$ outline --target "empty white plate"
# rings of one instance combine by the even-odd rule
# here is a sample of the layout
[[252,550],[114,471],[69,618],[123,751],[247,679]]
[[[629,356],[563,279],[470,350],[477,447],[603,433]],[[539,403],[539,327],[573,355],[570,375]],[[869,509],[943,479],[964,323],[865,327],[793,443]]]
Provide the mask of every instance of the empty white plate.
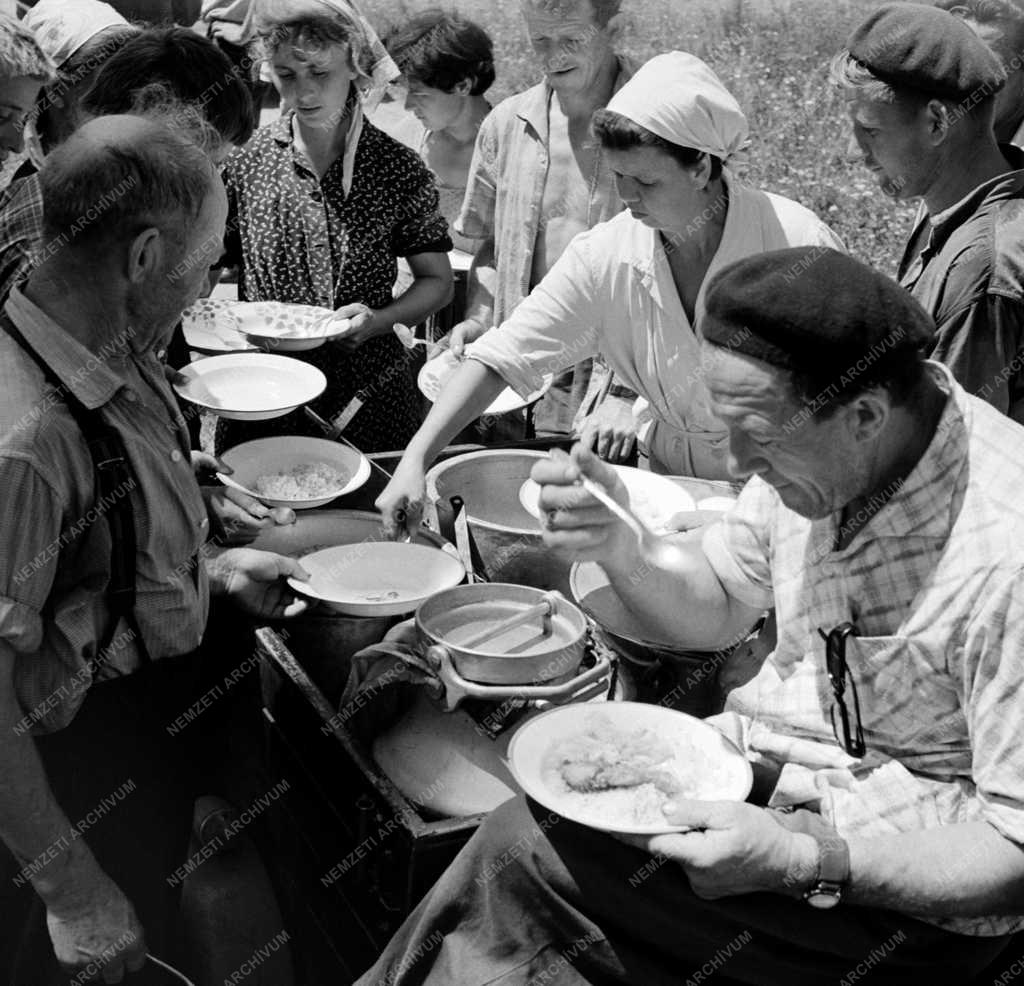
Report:
[[258,353],[242,353],[209,357],[189,364],[180,371],[186,382],[175,384],[175,389],[181,397],[222,417],[242,421],[264,420],[282,416],[316,398],[326,389],[326,377],[316,367],[292,358]]
[[289,578],[289,585],[298,593],[321,601],[331,610],[351,616],[390,616],[413,612],[424,600],[439,591],[458,585],[466,575],[460,560],[439,549],[418,544],[368,540],[363,542],[323,549],[302,557],[299,561],[312,578],[307,582]]
[[[752,770],[745,756],[725,735],[699,719],[663,706],[629,702],[610,702],[597,707],[591,704],[566,705],[546,712],[522,724],[510,742],[508,756],[511,771],[525,792],[545,807],[567,819],[602,831],[650,835],[683,831],[687,828],[666,823],[659,806],[670,800],[744,801],[752,785]],[[653,751],[654,770],[668,772],[686,788],[685,793],[665,794],[651,784],[583,792],[570,789],[561,773],[560,761],[572,751],[574,757],[585,747],[592,756],[596,749],[624,751],[627,744],[634,753]],[[660,761],[660,752],[670,752],[671,759]]]
[[[296,436],[281,436],[250,441],[227,450],[220,458],[234,471],[231,475],[218,473],[218,477],[224,484],[241,490],[269,505],[299,509],[309,509],[322,506],[361,487],[369,477],[371,467],[367,458],[350,447],[329,440]],[[306,496],[293,498],[271,496],[257,490],[260,481],[321,464],[337,471],[343,478],[336,487],[315,497]]]

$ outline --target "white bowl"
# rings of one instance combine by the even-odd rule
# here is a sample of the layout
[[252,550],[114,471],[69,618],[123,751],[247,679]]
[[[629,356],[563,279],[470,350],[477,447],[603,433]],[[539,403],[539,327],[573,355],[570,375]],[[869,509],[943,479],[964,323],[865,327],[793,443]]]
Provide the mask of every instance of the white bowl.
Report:
[[238,303],[235,314],[245,337],[267,351],[307,351],[323,345],[325,341],[343,334],[349,327],[349,319],[335,319],[333,310],[314,306],[273,302]]
[[[615,821],[627,792],[619,790],[567,794],[552,783],[549,758],[592,724],[606,733],[608,728],[649,730],[659,741],[671,747],[679,759],[675,773],[693,780],[696,800],[743,802],[752,787],[752,768],[740,750],[720,732],[699,719],[663,706],[631,702],[610,702],[597,707],[591,704],[566,705],[547,711],[523,724],[511,739],[508,752],[510,770],[525,792],[545,807],[570,820],[602,831],[648,835],[684,831],[688,828],[659,821],[648,823]],[[672,796],[671,801],[686,800],[679,796]]]
[[266,420],[282,416],[313,400],[325,390],[327,381],[323,373],[314,366],[286,357],[257,353],[244,353],[208,357],[189,364],[180,371],[185,378],[185,383],[175,385],[175,390],[184,399],[228,419],[246,421]]
[[[676,513],[693,511],[697,509],[693,496],[687,491],[667,477],[631,467],[613,466],[627,488],[631,506],[638,517],[657,533],[668,531],[668,523]],[[533,516],[540,519],[541,513],[539,504],[540,486],[529,478],[521,486],[519,496],[523,507]]]
[[[371,467],[366,457],[345,445],[324,439],[294,436],[283,436],[255,440],[233,447],[220,457],[234,472],[230,475],[218,473],[218,478],[226,485],[239,489],[270,506],[288,507],[298,510],[320,507],[361,487],[369,478]],[[256,492],[256,483],[261,476],[286,472],[300,466],[322,462],[347,476],[346,482],[328,495],[312,499],[274,499]]]
[[[446,349],[423,365],[418,374],[417,383],[422,394],[431,402],[435,401],[462,364],[450,351]],[[541,398],[551,386],[553,378],[551,374],[544,376],[544,385],[525,399],[510,387],[501,392],[485,411],[483,415],[497,415],[524,408]]]
[[256,352],[258,348],[242,334],[239,320],[234,312],[239,303],[233,300],[212,297],[199,300],[182,313],[181,322],[186,344],[190,349],[215,354],[252,351]]
[[300,558],[300,562],[312,578],[307,583],[290,577],[287,582],[297,593],[322,601],[329,610],[352,616],[390,616],[410,613],[434,593],[458,585],[466,575],[461,560],[439,549],[413,543],[368,541],[323,549]]

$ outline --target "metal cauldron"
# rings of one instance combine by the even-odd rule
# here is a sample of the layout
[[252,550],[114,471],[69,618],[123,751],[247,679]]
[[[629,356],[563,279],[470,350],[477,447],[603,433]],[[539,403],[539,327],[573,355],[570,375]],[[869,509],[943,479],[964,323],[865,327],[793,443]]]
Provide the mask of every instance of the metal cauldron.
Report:
[[426,475],[427,494],[439,516],[434,528],[439,530],[440,516],[449,510],[449,499],[456,495],[464,500],[469,526],[490,579],[495,582],[512,583],[548,590],[557,590],[568,596],[570,562],[559,557],[544,546],[538,521],[526,511],[519,499],[519,492],[536,462],[547,457],[546,453],[522,450],[472,452],[449,459],[432,468]]
[[[369,646],[379,643],[389,628],[404,617],[351,617],[316,609],[297,618],[275,622],[274,627],[288,642],[290,650],[303,656],[303,663],[312,678],[331,702],[339,697],[347,680],[352,655]],[[250,546],[292,557],[299,557],[321,548],[385,539],[382,531],[380,514],[372,512],[345,510],[313,510],[298,513],[295,525],[267,528]],[[438,535],[422,527],[413,540],[417,543],[445,550],[454,550]]]

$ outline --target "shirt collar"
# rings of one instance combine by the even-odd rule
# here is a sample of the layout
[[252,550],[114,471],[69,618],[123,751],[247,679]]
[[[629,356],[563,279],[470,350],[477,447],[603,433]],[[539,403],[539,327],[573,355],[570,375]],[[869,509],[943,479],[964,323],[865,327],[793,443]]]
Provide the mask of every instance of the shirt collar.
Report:
[[1024,119],[1009,142],[1012,145],[1018,148],[1024,149]]
[[[516,114],[539,135],[545,137],[549,130],[549,104],[554,90],[544,81],[527,92],[527,97]],[[618,92],[633,75],[637,67],[634,61],[624,56],[617,55],[618,71],[613,89],[613,95]]]
[[8,298],[5,310],[25,339],[71,394],[90,410],[94,410],[110,402],[126,381],[115,372],[115,363],[109,352],[106,356],[89,351],[15,287]]
[[[352,98],[351,120],[345,143],[345,150],[342,160],[342,183],[344,195],[349,196],[354,177],[355,158],[360,138],[364,129],[365,117],[360,100]],[[279,146],[293,148],[293,154],[298,152],[294,144],[293,125],[296,111],[292,110],[281,115],[270,124],[272,136]]]

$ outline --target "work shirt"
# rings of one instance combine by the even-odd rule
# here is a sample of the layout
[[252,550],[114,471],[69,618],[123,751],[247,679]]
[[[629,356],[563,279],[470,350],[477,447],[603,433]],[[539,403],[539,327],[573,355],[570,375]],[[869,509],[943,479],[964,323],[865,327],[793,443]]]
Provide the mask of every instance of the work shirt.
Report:
[[641,395],[640,420],[650,422],[640,437],[671,473],[709,479],[726,479],[727,431],[711,410],[700,346],[706,286],[717,271],[737,260],[761,252],[800,245],[817,245],[843,250],[842,242],[811,211],[788,199],[747,187],[726,176],[728,211],[721,241],[696,302],[696,326],[691,325],[679,297],[661,235],[626,212],[576,237],[546,277],[500,327],[491,330],[467,348],[467,355],[494,370],[523,396],[535,391],[546,373],[555,372],[582,359],[601,354],[619,380]]
[[[929,363],[930,371],[949,396],[933,440],[902,485],[843,549],[837,550],[840,515],[810,521],[785,507],[776,491],[757,476],[747,483],[732,514],[704,534],[704,552],[728,594],[752,607],[776,608],[778,643],[752,680],[728,693],[726,709],[740,714],[751,729],[814,741],[834,750],[838,745],[829,717],[834,698],[826,671],[825,645],[819,634],[852,620],[860,636],[848,638],[846,657],[859,700],[868,754],[851,770],[817,770],[791,763],[784,768],[771,804],[816,806],[844,837],[878,837],[983,820],[1016,845],[1024,845],[1024,644],[1024,562],[1019,549],[1024,540],[1024,429],[965,392],[942,365]],[[1022,917],[919,918],[965,935],[1001,935],[1024,928]],[[850,687],[845,701],[854,716]]]
[[[88,667],[110,618],[105,592],[110,577],[111,537],[103,513],[110,504],[97,504],[93,462],[79,428],[32,358],[5,332],[0,332],[0,491],[4,508],[0,524],[0,636],[16,653],[15,681],[26,723],[39,732],[56,730],[70,722],[94,678]],[[192,471],[187,432],[157,356],[128,354],[127,339],[113,341],[91,353],[15,288],[6,306],[8,316],[69,392],[111,425],[122,439],[135,476],[136,487],[122,493],[131,497],[137,542],[136,619],[152,660],[186,654],[198,648],[208,616],[208,587],[205,572],[197,557],[208,535],[207,511]],[[135,671],[140,661],[133,634],[122,624],[98,670],[99,680]]]
[[[899,268],[899,280],[934,318],[938,328],[930,355],[948,365],[961,385],[1019,422],[1024,422],[1024,170],[1013,170],[984,183],[959,202],[932,218],[924,212],[911,236]],[[1024,165],[1024,152],[1003,144],[1002,151],[1018,167]],[[923,237],[926,245],[916,257],[912,245]]]
[[[358,301],[377,311],[391,304],[398,258],[427,253],[447,253],[452,247],[431,174],[417,155],[364,120],[355,150],[350,142],[344,158],[334,161],[321,180],[293,137],[293,112],[260,129],[249,143],[230,157],[224,175],[229,201],[227,261],[241,263],[239,297],[246,301],[275,301],[336,309]],[[310,351],[288,354],[318,367],[329,380],[326,392],[310,404],[323,418],[334,419],[357,394],[364,403],[346,433],[364,452],[404,448],[421,423],[421,399],[411,375],[411,362],[398,338],[391,333],[368,340],[351,354],[330,343]],[[300,411],[270,421],[254,423],[220,421],[217,432],[217,450],[268,434],[321,436]]]
[[[35,258],[43,259],[48,251],[40,249],[43,238],[43,198],[38,174],[34,174],[13,182],[0,198],[0,303],[4,302],[10,294],[12,288],[26,277],[36,262]],[[56,242],[51,249],[58,249],[60,244]]]

